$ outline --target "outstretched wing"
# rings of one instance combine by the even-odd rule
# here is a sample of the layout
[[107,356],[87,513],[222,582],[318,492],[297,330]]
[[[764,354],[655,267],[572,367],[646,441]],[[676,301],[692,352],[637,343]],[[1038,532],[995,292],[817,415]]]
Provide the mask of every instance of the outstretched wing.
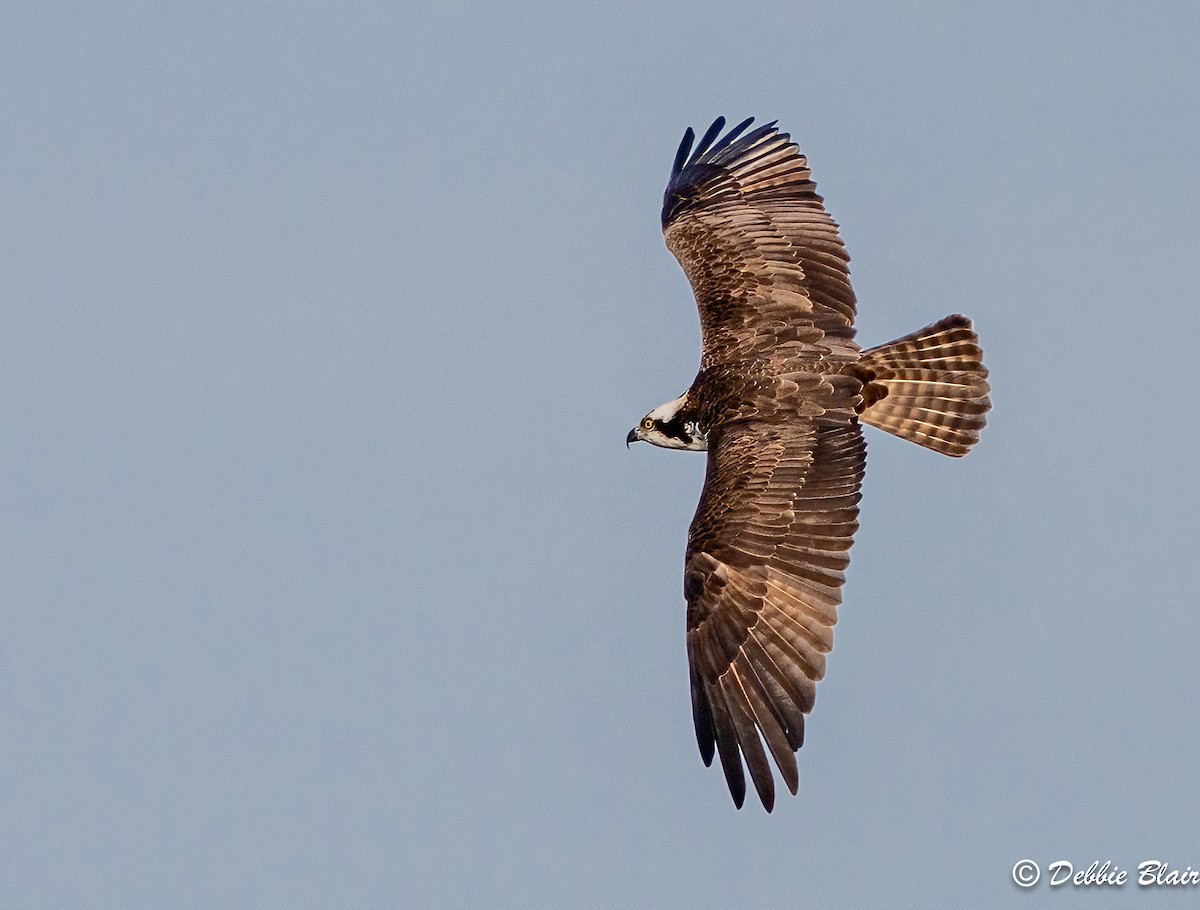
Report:
[[787,356],[805,351],[854,360],[858,349],[854,342],[855,298],[849,281],[848,258],[833,219],[825,212],[805,159],[787,133],[778,132],[773,122],[748,132],[752,117],[717,139],[726,121],[719,117],[692,152],[693,132],[689,127],[678,151],[664,198],[662,222],[667,245],[686,272],[698,302],[703,334],[702,367],[769,351]]
[[794,753],[803,743],[804,716],[813,707],[816,683],[823,677],[857,518],[866,447],[857,421],[824,426],[810,418],[781,423],[759,420],[739,421],[723,428],[709,451],[706,483],[689,535],[684,584],[688,604],[687,637],[694,722],[699,748],[707,766],[717,749],[735,805],[740,808],[746,795],[742,755],[765,809],[773,809],[774,784],[763,740],[791,793],[797,793],[798,771]]

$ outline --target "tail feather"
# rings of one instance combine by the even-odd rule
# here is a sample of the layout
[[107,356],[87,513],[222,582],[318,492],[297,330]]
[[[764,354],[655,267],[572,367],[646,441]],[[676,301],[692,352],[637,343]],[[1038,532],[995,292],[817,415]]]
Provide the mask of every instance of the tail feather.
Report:
[[858,364],[864,384],[859,415],[861,421],[952,457],[965,455],[978,440],[991,406],[987,376],[978,339],[968,318],[957,314],[904,337],[864,352]]

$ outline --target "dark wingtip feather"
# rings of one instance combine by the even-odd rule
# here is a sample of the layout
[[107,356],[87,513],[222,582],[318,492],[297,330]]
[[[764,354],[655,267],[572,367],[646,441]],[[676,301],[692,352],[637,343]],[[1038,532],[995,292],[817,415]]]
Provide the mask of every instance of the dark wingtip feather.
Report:
[[707,700],[714,724],[717,752],[727,784],[736,806],[740,809],[745,800],[746,785],[741,755],[738,745],[736,729],[723,695],[716,686],[706,686]]
[[754,122],[754,118],[750,117],[740,123],[731,129],[710,151],[710,156],[714,156],[726,148],[736,140],[746,128]]
[[715,732],[712,714],[706,697],[703,691],[703,684],[696,675],[693,668],[691,690],[694,726],[697,742],[702,759],[706,767],[711,766],[715,753]]
[[679,173],[682,169],[690,151],[694,137],[694,132],[690,126],[686,130],[676,154],[672,169],[673,176]]
[[703,721],[696,716],[695,728],[699,750],[705,766],[710,768],[715,754],[715,736],[712,729],[711,720]]
[[739,810],[743,808],[745,799],[745,791],[746,791],[744,779],[737,782],[730,780],[727,774],[727,781],[735,807]]
[[[725,136],[719,136],[726,122],[724,117],[717,117],[694,148],[695,133],[689,126],[677,151],[664,197],[661,220],[664,229],[700,195],[699,188],[719,175],[723,167],[743,154],[762,138],[775,134],[777,121],[773,121],[742,135],[754,122],[754,117],[748,118],[734,127]],[[778,134],[786,139],[786,134]]]
[[797,726],[787,728],[786,733],[788,742],[793,751],[797,751],[803,746],[805,729],[803,721],[803,717],[801,717],[800,722]]
[[710,126],[696,147],[689,160],[689,164],[694,162],[704,155],[724,127],[726,121],[723,116],[718,116]]

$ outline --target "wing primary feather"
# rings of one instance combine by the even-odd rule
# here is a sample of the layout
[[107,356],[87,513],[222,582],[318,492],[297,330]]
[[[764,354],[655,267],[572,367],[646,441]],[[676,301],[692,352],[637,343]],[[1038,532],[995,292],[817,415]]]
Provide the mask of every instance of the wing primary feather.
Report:
[[709,150],[710,157],[717,155],[735,141],[742,132],[755,121],[751,116],[734,127]]
[[697,145],[688,163],[691,164],[702,158],[724,127],[726,121],[723,116],[719,116],[710,126]]
[[782,725],[789,745],[793,751],[799,749],[803,738],[804,717],[802,705],[809,702],[790,680],[787,672],[755,637],[751,636],[747,642],[746,651],[764,687],[769,694],[769,701]]
[[690,126],[686,130],[676,154],[672,169],[672,176],[678,174],[682,169],[690,151],[694,137],[694,132]]
[[745,779],[736,729],[719,682],[715,681],[705,685],[707,698],[710,707],[716,733],[716,744],[729,790],[737,808],[742,808],[745,797]]
[[714,757],[715,731],[712,711],[697,664],[696,658],[691,659],[691,694],[694,725],[697,742],[705,767],[710,767]]
[[731,718],[741,752],[749,769],[751,778],[766,811],[770,812],[773,808],[774,794],[773,778],[768,760],[755,724],[748,696],[743,689],[735,668],[717,681]]
[[731,145],[722,150],[719,160],[714,159],[714,163],[725,163],[737,159],[768,136],[776,136],[786,141],[790,138],[785,134],[776,133],[774,122],[759,127],[739,139]]
[[769,688],[754,661],[744,654],[739,667],[735,665],[735,672],[754,719],[771,753],[790,792],[794,795],[798,789],[798,766],[785,731],[786,718],[779,706],[774,703],[774,696],[778,696],[778,690]]

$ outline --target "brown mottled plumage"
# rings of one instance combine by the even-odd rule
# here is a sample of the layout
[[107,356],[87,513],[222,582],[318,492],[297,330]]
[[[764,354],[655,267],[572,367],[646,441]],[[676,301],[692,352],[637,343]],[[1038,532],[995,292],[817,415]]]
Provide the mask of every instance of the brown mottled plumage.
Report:
[[887,345],[861,352],[854,340],[855,297],[849,281],[848,257],[797,146],[771,124],[747,132],[749,119],[718,140],[725,121],[721,117],[692,151],[693,132],[684,135],[665,195],[662,220],[667,245],[680,262],[696,294],[703,335],[700,371],[685,396],[651,412],[627,439],[709,452],[706,482],[689,535],[684,574],[693,714],[699,746],[706,765],[718,753],[734,800],[740,808],[745,794],[744,760],[765,809],[773,808],[774,786],[768,751],[793,795],[799,786],[795,752],[803,743],[804,715],[813,708],[816,683],[823,677],[857,519],[866,455],[860,420],[948,455],[963,456],[978,439],[990,404],[981,351],[969,320],[955,315]]

